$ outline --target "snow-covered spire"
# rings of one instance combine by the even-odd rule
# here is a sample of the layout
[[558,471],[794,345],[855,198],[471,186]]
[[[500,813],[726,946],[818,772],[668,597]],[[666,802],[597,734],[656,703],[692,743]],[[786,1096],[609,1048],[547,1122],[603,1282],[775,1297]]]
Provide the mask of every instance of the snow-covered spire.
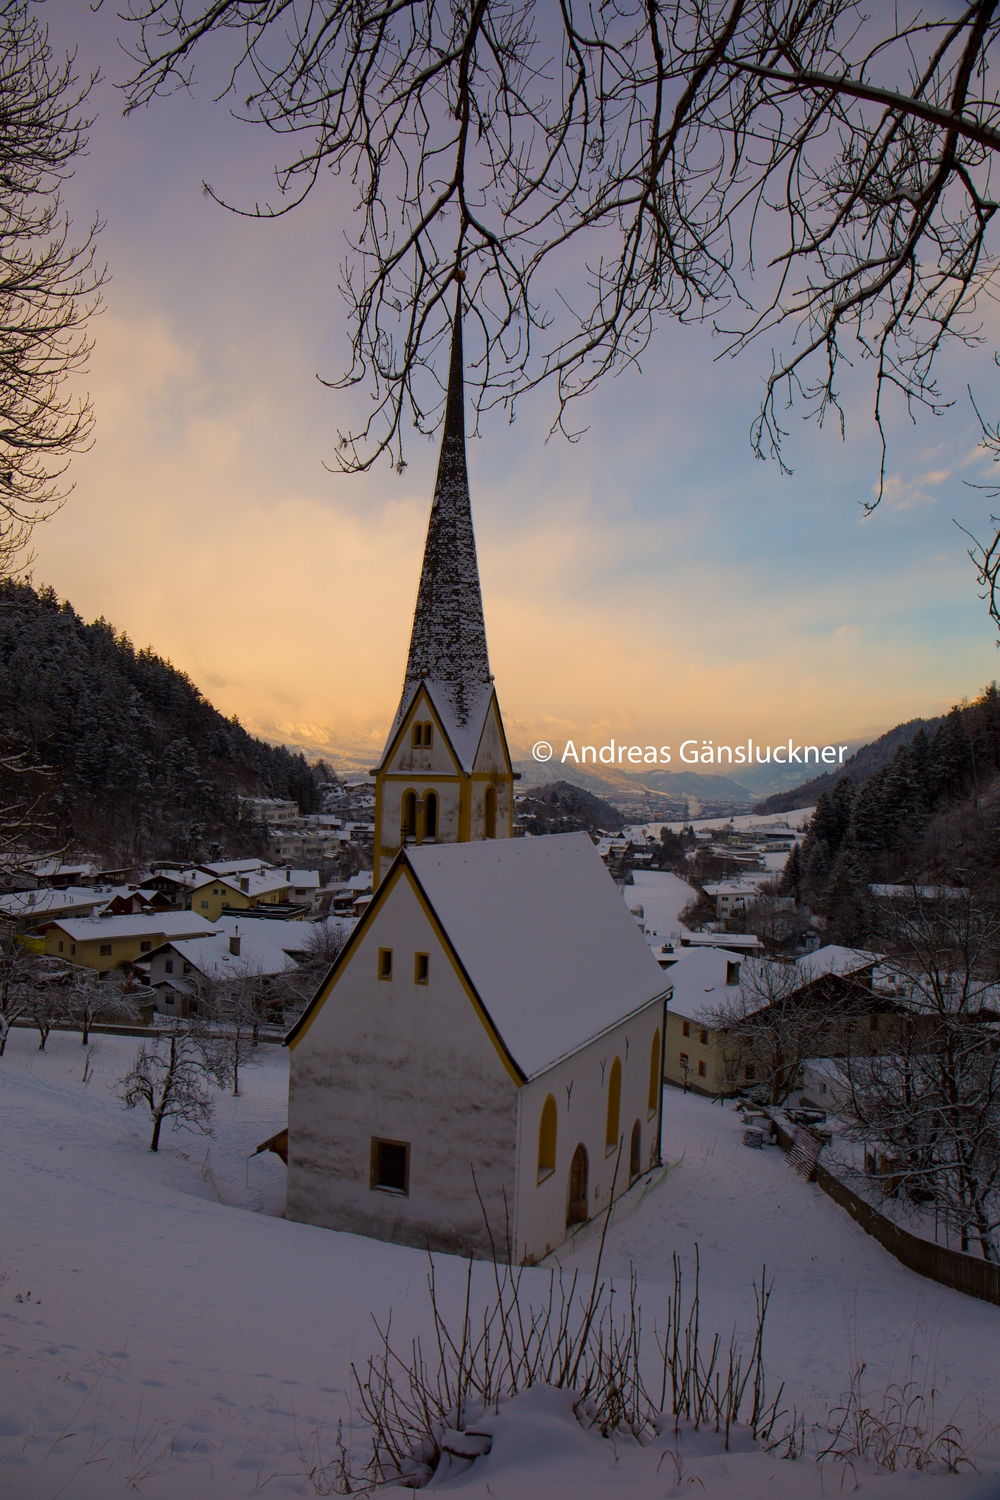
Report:
[[442,442],[405,674],[404,694],[422,680],[446,686],[458,722],[464,724],[490,680],[490,675],[466,461],[464,414],[464,371],[460,290],[453,325],[449,380]]

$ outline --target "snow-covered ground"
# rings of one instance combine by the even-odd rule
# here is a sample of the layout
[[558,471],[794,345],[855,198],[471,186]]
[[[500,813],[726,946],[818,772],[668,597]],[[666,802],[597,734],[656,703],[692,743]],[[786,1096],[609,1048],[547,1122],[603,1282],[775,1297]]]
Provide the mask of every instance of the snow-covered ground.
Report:
[[777,814],[742,814],[731,817],[725,816],[668,822],[664,821],[643,825],[643,829],[650,835],[657,837],[659,828],[666,827],[677,833],[689,825],[696,831],[721,829],[732,824],[736,829],[743,830],[786,823],[792,829],[805,830],[816,806],[812,805]]
[[[429,1325],[425,1257],[418,1252],[282,1220],[284,1168],[272,1155],[247,1159],[256,1144],[284,1124],[287,1055],[269,1046],[238,1101],[219,1096],[215,1139],[167,1132],[159,1155],[148,1153],[149,1119],[124,1112],[111,1091],[134,1054],[134,1039],[100,1037],[86,1086],[79,1037],[54,1033],[41,1055],[34,1032],[16,1031],[0,1064],[0,1270],[0,1380],[0,1493],[22,1500],[100,1500],[131,1493],[158,1500],[330,1493],[314,1464],[333,1455],[337,1420],[350,1415],[351,1361],[363,1365],[377,1343],[372,1317],[392,1316],[398,1346]],[[677,1166],[607,1237],[606,1270],[623,1275],[636,1266],[648,1345],[669,1293],[671,1252],[678,1251],[689,1280],[696,1243],[702,1258],[702,1327],[745,1333],[753,1316],[752,1282],[764,1262],[775,1282],[766,1338],[768,1375],[811,1424],[840,1397],[854,1356],[865,1359],[872,1390],[884,1385],[912,1338],[933,1363],[941,1412],[958,1409],[967,1438],[1000,1415],[1000,1309],[961,1296],[906,1271],[816,1189],[790,1173],[779,1151],[742,1148],[738,1117],[699,1097],[666,1092],[664,1155]],[[810,1462],[788,1463],[758,1452],[670,1457],[663,1444],[604,1443],[575,1422],[566,1394],[535,1389],[490,1418],[494,1451],[442,1487],[474,1500],[594,1500],[608,1495],[637,1500],[696,1494],[730,1500],[806,1500],[858,1489],[863,1496],[999,1499],[1000,1444],[994,1436],[978,1450],[980,1476],[820,1474]],[[438,1285],[446,1305],[458,1306],[465,1274],[461,1261],[438,1257]],[[525,1272],[524,1287],[541,1302],[549,1280],[542,1268]],[[586,1270],[596,1254],[593,1240],[565,1260]],[[476,1295],[488,1293],[490,1267],[479,1266]]]
[[635,884],[623,886],[623,897],[629,907],[643,906],[644,923],[651,934],[667,939],[672,933],[689,931],[679,920],[679,912],[695,899],[696,893],[692,886],[672,872],[635,870],[633,877]]

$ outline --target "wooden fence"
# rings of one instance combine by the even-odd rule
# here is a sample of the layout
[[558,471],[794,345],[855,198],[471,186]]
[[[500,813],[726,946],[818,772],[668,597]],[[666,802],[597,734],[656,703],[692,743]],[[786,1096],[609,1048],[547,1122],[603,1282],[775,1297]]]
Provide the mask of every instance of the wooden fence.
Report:
[[[922,1275],[972,1296],[1000,1305],[1000,1265],[930,1242],[907,1231],[881,1213],[822,1165],[817,1165],[810,1177],[825,1193],[846,1210],[864,1231],[873,1237],[904,1265]],[[772,1118],[773,1131],[781,1148],[787,1152],[791,1149],[794,1137]]]

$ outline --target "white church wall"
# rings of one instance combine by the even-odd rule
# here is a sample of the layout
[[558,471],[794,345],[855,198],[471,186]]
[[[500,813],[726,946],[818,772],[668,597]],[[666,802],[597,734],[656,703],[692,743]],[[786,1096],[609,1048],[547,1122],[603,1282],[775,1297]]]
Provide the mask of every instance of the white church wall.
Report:
[[[324,1003],[292,1047],[289,1096],[288,1218],[422,1247],[485,1255],[489,1243],[472,1176],[472,1165],[491,1223],[504,1224],[504,1200],[513,1205],[515,1188],[517,1090],[405,874],[397,880]],[[371,1187],[372,1137],[409,1144],[409,1180],[407,1196]],[[379,948],[393,949],[393,980],[378,979]],[[413,982],[416,953],[428,954],[428,985]]]
[[[640,1126],[640,1168],[644,1172],[657,1162],[662,1088],[656,1090],[656,1110],[648,1109],[651,1053],[655,1035],[663,1035],[664,1005],[660,999],[523,1086],[520,1107],[520,1141],[517,1193],[517,1259],[536,1261],[563,1242],[567,1233],[571,1165],[577,1146],[583,1144],[588,1156],[588,1217],[592,1218],[608,1206],[613,1188],[616,1199],[629,1188],[631,1134],[635,1120]],[[550,1093],[557,1103],[557,1133],[554,1171],[539,1181],[538,1163],[539,1131],[544,1103]],[[608,1091],[614,1058],[621,1060],[622,1076],[619,1129],[621,1159],[615,1176],[618,1150],[606,1151]],[[657,1043],[657,1068],[661,1067]]]

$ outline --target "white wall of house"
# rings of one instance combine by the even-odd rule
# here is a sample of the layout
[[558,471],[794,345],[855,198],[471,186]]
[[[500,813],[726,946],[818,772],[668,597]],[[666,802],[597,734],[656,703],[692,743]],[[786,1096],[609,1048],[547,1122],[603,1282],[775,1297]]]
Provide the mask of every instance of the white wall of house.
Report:
[[[631,1132],[636,1121],[640,1129],[640,1171],[645,1172],[659,1160],[660,1113],[662,1106],[661,1067],[664,1003],[660,999],[527,1083],[521,1090],[516,1224],[517,1230],[516,1260],[537,1260],[566,1239],[572,1158],[579,1144],[587,1151],[589,1217],[607,1208],[613,1188],[616,1198],[629,1189]],[[539,1134],[544,1102],[551,1093],[557,1106],[556,1169],[539,1181],[538,1160]],[[609,1150],[606,1141],[609,1081],[615,1057],[623,1064],[618,1134],[620,1146]],[[650,1069],[654,1038],[656,1042],[656,1108],[649,1110]]]
[[[504,1225],[504,1199],[514,1205],[518,1091],[407,877],[401,876],[341,971],[327,999],[291,1046],[287,1215],[292,1219],[411,1245],[464,1253],[488,1254],[488,1237],[472,1171],[494,1230]],[[372,1137],[409,1144],[409,1184],[407,1196],[371,1186]],[[378,978],[379,948],[393,949],[392,981]],[[416,953],[428,954],[428,984],[414,983]]]

